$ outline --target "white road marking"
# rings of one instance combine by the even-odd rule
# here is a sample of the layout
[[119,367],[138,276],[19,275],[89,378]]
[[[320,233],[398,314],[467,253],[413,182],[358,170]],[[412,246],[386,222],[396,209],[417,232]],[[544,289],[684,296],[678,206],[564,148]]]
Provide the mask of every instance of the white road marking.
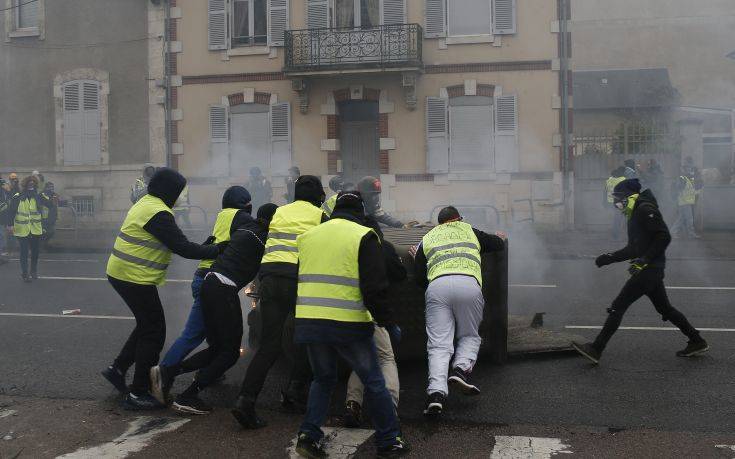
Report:
[[[50,276],[39,276],[39,279],[46,280],[60,280],[83,281],[108,281],[108,278],[90,277],[72,277]],[[187,280],[183,279],[167,279],[166,282],[171,283],[191,283],[191,279]]]
[[713,287],[705,286],[667,286],[666,288],[670,290],[715,290],[730,291],[735,290],[735,287],[729,287],[711,286]]
[[735,445],[715,445],[715,448],[721,449],[728,450],[735,452]]
[[158,418],[147,416],[137,418],[130,422],[127,430],[121,435],[110,442],[94,447],[81,448],[74,452],[56,457],[60,459],[123,458],[131,454],[142,450],[158,435],[175,430],[191,420],[189,419]]
[[[646,331],[679,331],[679,329],[674,327],[655,327],[633,326],[622,326],[618,328],[621,330]],[[735,328],[696,328],[700,331],[715,332],[735,332]],[[576,326],[568,325],[564,327],[567,329],[602,329],[602,326]]]
[[[322,429],[325,435],[322,441],[322,444],[329,458],[335,458],[335,459],[352,457],[357,451],[359,447],[373,435],[374,431],[363,429],[333,428],[329,427],[323,427]],[[295,452],[297,438],[293,438],[291,445],[286,451],[290,458],[294,459],[302,457]]]
[[2,410],[0,410],[0,418],[2,418],[15,415],[17,412],[16,410],[4,409]]
[[66,319],[70,318],[83,319],[98,319],[121,320],[135,320],[135,318],[130,316],[118,316],[96,315],[72,315],[50,314],[17,313],[0,313],[0,316],[17,317],[31,317],[54,318],[62,318]]
[[561,439],[518,436],[495,436],[495,444],[491,453],[491,459],[515,459],[519,458],[538,459],[546,459],[559,454],[572,454],[572,451],[568,449],[570,445],[564,444]]
[[[40,258],[39,262],[79,262],[94,263],[98,263],[102,260],[88,259],[44,259]],[[20,261],[19,258],[10,258],[9,261]]]
[[516,288],[541,288],[543,289],[548,288],[557,288],[557,285],[551,284],[509,284],[509,287]]

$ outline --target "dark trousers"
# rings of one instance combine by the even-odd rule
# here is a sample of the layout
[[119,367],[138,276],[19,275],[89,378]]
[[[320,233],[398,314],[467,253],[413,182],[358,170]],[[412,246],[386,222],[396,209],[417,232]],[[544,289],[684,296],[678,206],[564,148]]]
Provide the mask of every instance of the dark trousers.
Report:
[[27,276],[29,273],[28,268],[28,264],[29,248],[31,261],[30,270],[30,274],[36,274],[39,255],[39,246],[40,236],[30,235],[26,237],[17,237],[20,247],[20,263],[23,276]]
[[608,310],[609,315],[600,333],[592,345],[601,353],[620,325],[623,317],[628,308],[636,301],[644,295],[650,299],[656,310],[662,317],[664,321],[669,321],[677,327],[692,341],[701,341],[699,333],[689,322],[685,316],[671,305],[664,284],[664,268],[647,268],[628,280]]
[[[240,395],[255,399],[262,389],[268,372],[281,353],[284,324],[289,315],[294,313],[297,294],[297,280],[278,276],[271,275],[260,279],[260,298],[259,307],[262,319],[262,328],[260,344],[247,370],[241,389]],[[311,378],[311,371],[305,346],[296,344],[295,353],[289,383],[300,384],[305,388]]]
[[200,300],[204,318],[205,332],[208,347],[185,360],[181,364],[181,372],[199,371],[196,378],[199,389],[209,386],[235,364],[240,355],[240,349],[243,332],[243,319],[237,288],[223,284],[213,275],[208,275],[203,282],[200,293]]
[[166,329],[164,312],[156,286],[137,284],[113,278],[108,276],[108,280],[130,309],[136,320],[136,325],[114,362],[114,366],[125,373],[135,362],[135,371],[130,391],[138,396],[150,390],[150,381],[149,376],[150,368],[156,365],[165,341]]

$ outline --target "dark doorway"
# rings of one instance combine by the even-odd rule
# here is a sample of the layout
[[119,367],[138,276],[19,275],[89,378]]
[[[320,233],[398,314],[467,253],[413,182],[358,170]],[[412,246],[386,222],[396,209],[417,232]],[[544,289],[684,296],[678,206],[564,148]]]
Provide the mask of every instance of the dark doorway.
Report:
[[379,164],[378,102],[362,101],[350,101],[339,104],[341,143],[342,170],[345,180],[355,183],[365,176],[379,176],[380,171]]

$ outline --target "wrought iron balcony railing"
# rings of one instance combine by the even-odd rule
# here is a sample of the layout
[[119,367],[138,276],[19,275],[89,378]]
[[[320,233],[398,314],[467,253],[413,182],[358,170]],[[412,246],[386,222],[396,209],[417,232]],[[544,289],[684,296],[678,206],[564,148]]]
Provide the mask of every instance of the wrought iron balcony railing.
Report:
[[343,29],[329,28],[317,29],[289,30],[285,32],[285,72],[337,70],[373,68],[420,67],[422,62],[422,27],[417,24],[395,24],[362,29],[347,28]]

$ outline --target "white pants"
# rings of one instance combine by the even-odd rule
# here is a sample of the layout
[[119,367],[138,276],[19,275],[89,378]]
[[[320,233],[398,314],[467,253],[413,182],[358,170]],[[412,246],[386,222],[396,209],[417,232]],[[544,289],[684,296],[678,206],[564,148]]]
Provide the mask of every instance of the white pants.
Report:
[[[373,339],[376,347],[378,358],[385,381],[386,387],[390,393],[395,407],[398,407],[400,387],[398,372],[393,350],[389,335],[385,328],[376,325],[374,331]],[[346,400],[349,401],[355,401],[362,406],[364,387],[354,370],[349,377]]]
[[[426,291],[426,330],[428,338],[427,345],[429,364],[429,381],[427,393],[440,392],[446,396],[448,392],[447,380],[449,363],[454,354],[453,367],[457,367],[467,372],[471,372],[475,364],[481,343],[478,329],[483,316],[484,300],[481,287],[473,277],[461,275],[449,275],[440,277],[431,282]],[[457,339],[457,347],[455,353],[454,344],[455,335]]]

